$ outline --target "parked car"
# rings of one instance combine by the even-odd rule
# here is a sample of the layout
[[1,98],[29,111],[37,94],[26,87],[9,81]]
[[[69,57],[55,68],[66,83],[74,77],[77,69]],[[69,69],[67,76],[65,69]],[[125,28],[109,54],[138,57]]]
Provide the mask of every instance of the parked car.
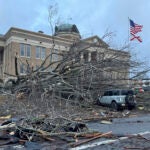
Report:
[[125,89],[113,89],[105,91],[103,95],[99,97],[98,98],[98,103],[101,105],[106,105],[110,106],[113,110],[119,110],[120,108],[127,107],[129,109],[131,109],[135,107],[136,106],[136,102],[134,92],[133,90]]
[[150,86],[147,86],[143,87],[143,89],[145,92],[150,91]]

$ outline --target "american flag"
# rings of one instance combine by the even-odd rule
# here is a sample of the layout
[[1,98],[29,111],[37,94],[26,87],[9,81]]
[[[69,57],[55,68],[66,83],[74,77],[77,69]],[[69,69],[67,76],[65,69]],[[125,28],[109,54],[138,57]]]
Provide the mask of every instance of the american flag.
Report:
[[135,23],[130,19],[130,32],[131,34],[135,34],[142,31],[143,26],[141,25],[139,25]]

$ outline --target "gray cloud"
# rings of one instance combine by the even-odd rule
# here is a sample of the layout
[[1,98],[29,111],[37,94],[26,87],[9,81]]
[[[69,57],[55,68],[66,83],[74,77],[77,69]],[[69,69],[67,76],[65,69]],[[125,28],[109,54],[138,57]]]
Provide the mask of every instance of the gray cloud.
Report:
[[[101,37],[104,33],[107,28],[111,31],[115,31],[116,35],[113,41],[113,45],[122,45],[128,38],[129,25],[128,16],[132,19],[138,24],[143,25],[143,32],[139,33],[143,40],[143,43],[133,42],[133,44],[137,46],[134,48],[135,52],[140,53],[140,57],[146,57],[150,56],[149,47],[150,39],[149,41],[150,34],[149,30],[150,22],[149,18],[150,10],[150,0],[87,0],[54,0],[11,0],[0,0],[0,16],[1,24],[0,33],[4,34],[9,28],[13,26],[29,30],[35,31],[42,30],[47,33],[50,33],[50,29],[48,21],[48,8],[49,4],[58,3],[60,19],[62,23],[75,23],[78,27],[82,35],[86,36],[95,35],[95,34]],[[67,19],[72,17],[72,20]]]
[[[37,23],[38,26],[38,23],[37,18],[44,19],[45,19],[44,14],[43,16],[41,15],[44,10],[45,12],[45,8],[40,2],[42,1],[38,0],[27,0],[23,1],[17,0],[9,1],[11,0],[1,0],[0,3],[0,19],[3,24],[1,29],[0,30],[3,34],[11,27],[13,26],[21,28],[28,29],[30,30],[31,28],[34,30],[32,27],[33,25],[33,24]],[[43,20],[39,21],[39,25],[42,24]],[[47,21],[47,16],[46,19],[45,21]],[[47,7],[48,9],[48,6]]]

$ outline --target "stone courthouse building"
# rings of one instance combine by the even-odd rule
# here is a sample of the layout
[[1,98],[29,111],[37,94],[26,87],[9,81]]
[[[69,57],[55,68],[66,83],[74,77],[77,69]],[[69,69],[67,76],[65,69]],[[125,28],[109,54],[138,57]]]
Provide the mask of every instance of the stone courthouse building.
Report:
[[[51,53],[52,47],[54,51],[61,52],[69,51],[70,47],[74,42],[81,41],[88,44],[95,43],[100,43],[101,47],[100,49],[91,48],[91,47],[81,54],[80,58],[87,62],[92,61],[94,61],[100,59],[98,53],[99,51],[103,51],[103,52],[107,51],[108,55],[107,55],[109,58],[109,54],[118,53],[120,56],[120,59],[129,59],[130,57],[129,53],[126,52],[109,49],[109,46],[97,36],[87,37],[89,38],[83,39],[81,38],[80,33],[76,25],[66,24],[62,24],[64,25],[56,26],[55,29],[55,33],[53,36],[45,34],[42,31],[36,32],[26,30],[12,27],[8,31],[5,35],[0,35],[0,78],[3,79],[7,78],[9,75],[16,75],[15,68],[15,57],[19,58],[18,59],[18,66],[19,74],[26,74],[27,69],[26,66],[27,62],[34,69],[38,68],[44,60],[50,53]],[[62,58],[57,55],[53,55],[52,60],[53,61],[55,61]],[[55,39],[55,47],[53,44],[53,39]],[[127,73],[123,75],[125,75],[127,78],[128,74]],[[121,54],[124,54],[122,58],[121,57],[120,53]],[[46,65],[50,62],[47,60]]]

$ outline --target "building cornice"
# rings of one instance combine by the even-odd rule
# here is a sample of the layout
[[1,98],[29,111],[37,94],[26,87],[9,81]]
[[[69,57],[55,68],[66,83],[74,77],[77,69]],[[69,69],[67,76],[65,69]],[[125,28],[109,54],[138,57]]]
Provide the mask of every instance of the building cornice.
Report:
[[69,39],[67,39],[60,37],[52,36],[42,33],[30,31],[22,29],[11,27],[13,28],[10,28],[8,32],[4,35],[4,37],[6,40],[12,36],[20,36],[20,37],[28,39],[28,38],[32,40],[33,38],[33,40],[36,39],[36,40],[39,39],[37,40],[43,42],[45,41],[50,42],[52,43],[53,41],[57,43],[69,45],[73,43],[73,40]]
[[[49,42],[42,42],[40,43],[39,41],[35,40],[28,39],[26,40],[23,38],[18,37],[14,36],[12,36],[8,39],[7,40],[5,44],[7,45],[13,42],[18,43],[28,44],[34,46],[39,46],[47,48],[52,48],[53,44]],[[68,50],[65,46],[59,45],[56,44],[55,47],[56,49],[67,50]]]

